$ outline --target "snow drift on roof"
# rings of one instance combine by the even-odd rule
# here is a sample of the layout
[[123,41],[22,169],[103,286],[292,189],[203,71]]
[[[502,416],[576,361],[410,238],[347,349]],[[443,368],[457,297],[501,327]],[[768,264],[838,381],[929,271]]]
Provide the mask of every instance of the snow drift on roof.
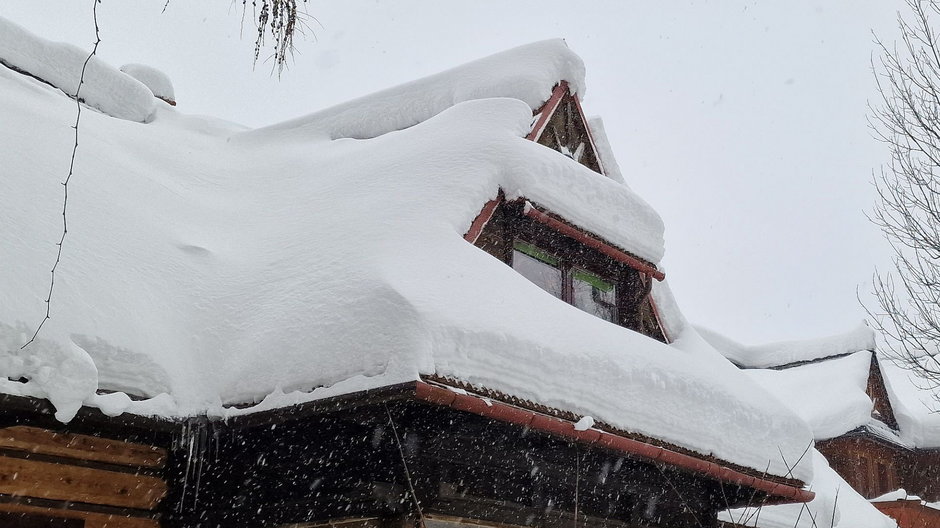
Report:
[[[424,373],[447,376],[562,409],[774,475],[790,473],[780,455],[795,461],[813,438],[803,423],[702,342],[684,338],[685,347],[671,347],[591,316],[557,300],[461,237],[481,208],[502,189],[509,197],[524,196],[573,222],[655,262],[662,250],[659,217],[629,189],[525,138],[536,102],[518,89],[543,83],[546,95],[559,76],[559,64],[581,64],[558,42],[515,50],[470,68],[495,83],[511,63],[513,77],[482,94],[512,96],[452,103],[482,93],[474,89],[432,112],[386,94],[375,105],[360,99],[370,115],[379,108],[402,115],[387,116],[383,126],[415,125],[362,141],[308,133],[321,119],[306,118],[271,134],[241,134],[238,127],[187,116],[161,105],[147,125],[90,113],[82,119],[82,138],[69,197],[69,227],[52,301],[52,315],[35,344],[18,349],[44,314],[49,275],[61,229],[61,179],[70,154],[72,103],[38,82],[0,68],[0,164],[11,169],[0,182],[0,226],[0,247],[4,250],[0,287],[9,302],[0,303],[0,341],[9,360],[0,373],[29,378],[29,383],[0,382],[0,390],[48,397],[66,420],[82,402],[116,413],[126,411],[170,416],[203,413],[225,415],[224,404],[265,400],[264,408],[416,379]],[[356,130],[362,124],[355,104],[327,112],[330,130]],[[403,91],[455,89],[469,81],[463,68]],[[99,385],[157,397],[138,403],[120,395],[95,396]],[[812,469],[806,463],[794,469],[794,477],[807,480]],[[83,367],[67,371],[58,367],[64,360]]]
[[863,322],[850,332],[819,338],[779,342],[759,345],[744,345],[709,329],[698,328],[700,334],[727,358],[742,368],[768,368],[848,354],[864,350],[875,350],[875,336],[873,331]]
[[522,46],[453,68],[443,72],[349,101],[309,115],[280,124],[250,132],[251,136],[289,131],[295,136],[364,139],[407,128],[430,118],[446,109],[465,101],[498,97],[509,97],[522,101],[532,110],[538,109],[551,95],[553,87],[561,81],[568,81],[571,92],[584,96],[584,65],[581,59],[569,49],[562,39],[553,39]]
[[132,63],[121,66],[120,71],[144,84],[151,91],[153,95],[168,102],[175,102],[176,98],[174,89],[170,78],[163,72],[153,67],[141,64]]
[[866,393],[871,359],[871,352],[862,351],[845,357],[812,363],[782,370],[750,369],[743,371],[765,389],[787,405],[810,425],[817,440],[832,438],[867,424],[870,420],[873,403]]
[[902,440],[918,448],[940,448],[940,389],[934,381],[919,377],[909,369],[895,364],[890,361],[879,361],[886,386],[899,427]]
[[138,122],[147,121],[156,106],[153,95],[145,85],[95,57],[87,61],[89,53],[70,44],[52,42],[37,36],[4,18],[0,17],[0,63],[27,73],[53,85],[71,96],[75,96],[84,70],[84,75],[79,96],[89,105],[111,116]]

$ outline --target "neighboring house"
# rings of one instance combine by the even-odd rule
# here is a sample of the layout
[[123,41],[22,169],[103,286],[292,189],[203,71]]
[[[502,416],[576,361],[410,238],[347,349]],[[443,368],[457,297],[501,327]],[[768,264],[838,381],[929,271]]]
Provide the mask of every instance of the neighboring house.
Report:
[[75,52],[32,36],[0,18],[0,59],[16,69],[0,68],[1,233],[0,329],[0,525],[36,528],[270,527],[443,528],[462,526],[708,527],[725,508],[809,501],[813,462],[801,456],[814,438],[805,424],[702,341],[674,305],[657,264],[662,256],[662,224],[657,214],[624,184],[599,125],[582,114],[583,64],[562,41],[539,42],[282,124],[257,130],[181,113],[154,99],[120,99],[124,84],[141,94],[153,89],[98,61],[88,72],[86,101],[102,112],[83,112],[68,209],[69,228],[44,330],[24,348],[43,313],[61,220],[61,178],[68,161],[75,103],[56,89],[75,72]]
[[[940,500],[940,418],[930,414],[934,392],[920,387],[913,375],[875,353],[874,333],[863,326],[846,334],[815,340],[789,342],[747,347],[705,330],[700,330],[712,344],[765,388],[787,403],[810,424],[816,437],[816,448],[836,473],[860,496],[871,501],[876,508],[896,519],[902,528],[925,526],[940,526],[940,511],[931,504]],[[904,500],[908,492],[912,499]]]

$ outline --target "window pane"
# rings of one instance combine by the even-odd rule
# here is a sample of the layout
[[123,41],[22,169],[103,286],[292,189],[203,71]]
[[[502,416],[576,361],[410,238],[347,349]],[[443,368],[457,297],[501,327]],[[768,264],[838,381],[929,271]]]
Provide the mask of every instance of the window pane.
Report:
[[614,284],[596,275],[583,270],[575,269],[572,274],[573,304],[583,310],[607,321],[616,322],[617,318],[616,297],[616,288]]
[[519,273],[544,290],[558,298],[562,298],[562,275],[561,270],[541,260],[532,257],[517,249],[513,253],[513,268]]

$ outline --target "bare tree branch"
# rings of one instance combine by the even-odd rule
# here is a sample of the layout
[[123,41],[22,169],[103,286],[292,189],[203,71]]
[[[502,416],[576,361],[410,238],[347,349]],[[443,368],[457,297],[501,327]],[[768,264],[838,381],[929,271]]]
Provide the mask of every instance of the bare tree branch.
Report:
[[886,338],[889,354],[896,363],[920,375],[933,387],[940,387],[940,263],[940,118],[940,42],[933,26],[940,16],[940,0],[907,0],[907,13],[897,15],[901,41],[890,46],[876,37],[880,57],[872,64],[880,99],[877,105],[871,105],[870,123],[877,138],[888,146],[891,158],[873,178],[879,201],[870,219],[881,228],[894,250],[894,271],[886,274],[876,271],[873,282],[878,308],[867,308],[875,326]]

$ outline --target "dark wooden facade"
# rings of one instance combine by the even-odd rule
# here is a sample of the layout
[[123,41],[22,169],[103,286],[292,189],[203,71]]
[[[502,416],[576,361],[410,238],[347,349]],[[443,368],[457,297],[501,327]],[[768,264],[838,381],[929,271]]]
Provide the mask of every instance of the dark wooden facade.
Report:
[[585,527],[715,527],[717,512],[727,507],[761,503],[769,497],[765,492],[690,470],[471,413],[415,399],[413,383],[220,421],[196,418],[177,423],[128,417],[109,418],[86,408],[67,426],[54,421],[50,405],[38,400],[6,397],[2,413],[4,427],[0,434],[0,526],[56,528],[210,528],[348,526],[352,528],[412,527],[421,520],[455,521],[486,526]]

